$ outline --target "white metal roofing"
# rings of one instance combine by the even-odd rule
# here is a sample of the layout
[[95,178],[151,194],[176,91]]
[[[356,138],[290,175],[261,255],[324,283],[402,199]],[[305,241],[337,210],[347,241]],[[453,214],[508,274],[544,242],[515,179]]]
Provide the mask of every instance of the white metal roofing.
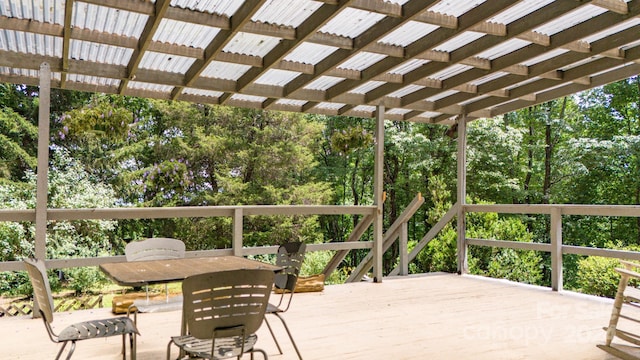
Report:
[[640,73],[640,0],[348,0],[0,0],[0,81],[38,85],[40,64],[47,62],[52,70],[52,87],[281,110],[355,116],[374,116],[377,104],[384,104],[388,119],[439,123],[460,115],[472,117],[492,116],[632,76]]

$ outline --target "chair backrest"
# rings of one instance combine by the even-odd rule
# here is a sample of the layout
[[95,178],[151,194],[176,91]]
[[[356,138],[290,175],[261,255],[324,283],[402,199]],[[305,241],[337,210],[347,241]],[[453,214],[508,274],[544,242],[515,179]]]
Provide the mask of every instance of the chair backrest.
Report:
[[278,249],[276,260],[277,265],[284,269],[276,275],[274,283],[275,287],[282,290],[293,292],[295,288],[302,264],[304,260],[306,248],[306,244],[301,242],[292,242],[281,245]]
[[54,305],[49,282],[46,272],[46,268],[43,261],[35,259],[24,259],[24,263],[29,275],[34,293],[34,297],[46,322],[50,324],[53,320],[53,315]]
[[202,339],[211,339],[214,331],[222,337],[237,336],[243,335],[247,336],[256,332],[262,323],[274,280],[274,271],[261,269],[244,269],[202,274],[188,277],[182,283],[183,299],[183,320],[190,335]]
[[148,238],[141,241],[136,241],[128,243],[125,248],[126,261],[162,260],[185,257],[185,244],[181,240],[170,238]]

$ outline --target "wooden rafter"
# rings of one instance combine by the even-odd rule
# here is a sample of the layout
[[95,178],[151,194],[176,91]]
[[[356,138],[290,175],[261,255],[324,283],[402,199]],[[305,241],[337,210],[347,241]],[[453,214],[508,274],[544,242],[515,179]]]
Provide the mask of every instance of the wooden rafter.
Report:
[[135,48],[127,67],[127,78],[120,83],[119,93],[123,94],[128,86],[128,82],[135,79],[141,61],[152,40],[153,37],[168,8],[171,1],[169,0],[158,0],[155,2],[154,13],[150,15],[138,42],[137,48]]

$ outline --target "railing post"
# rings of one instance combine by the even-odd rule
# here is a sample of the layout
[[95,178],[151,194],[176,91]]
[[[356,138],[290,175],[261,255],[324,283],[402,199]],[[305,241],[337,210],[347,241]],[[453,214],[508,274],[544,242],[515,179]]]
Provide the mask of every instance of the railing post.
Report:
[[384,105],[378,105],[376,113],[375,143],[374,160],[374,204],[377,207],[374,219],[373,235],[374,245],[372,250],[373,256],[373,274],[374,282],[382,282],[382,278],[383,274],[382,270],[383,264],[382,260],[384,251],[383,250],[383,206],[384,200],[383,181],[384,147],[384,117],[385,109]]
[[48,196],[48,170],[49,148],[50,126],[49,122],[50,112],[50,96],[51,72],[49,64],[45,62],[40,65],[39,102],[38,135],[37,166],[37,178],[35,222],[35,258],[42,260],[46,260],[46,242],[47,220]]
[[404,276],[408,275],[408,251],[407,247],[408,239],[408,224],[405,220],[401,225],[399,237],[399,262],[398,266],[399,270],[399,275],[404,275]]
[[243,256],[243,210],[241,207],[237,207],[234,209],[233,222],[233,235],[232,244],[233,252],[234,256]]
[[551,278],[553,291],[561,291],[563,287],[563,256],[562,249],[563,245],[562,234],[562,210],[558,207],[552,207],[551,212],[550,240],[551,242],[551,263],[552,271]]
[[466,222],[465,215],[466,193],[466,125],[467,119],[465,114],[457,120],[458,131],[457,138],[457,207],[457,241],[458,263],[458,274],[464,274],[468,272],[468,256],[467,254],[468,246],[466,242]]

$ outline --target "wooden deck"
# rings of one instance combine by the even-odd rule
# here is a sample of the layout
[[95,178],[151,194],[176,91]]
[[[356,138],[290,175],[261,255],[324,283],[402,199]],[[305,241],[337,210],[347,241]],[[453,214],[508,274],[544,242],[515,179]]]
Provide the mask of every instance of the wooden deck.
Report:
[[[611,308],[611,300],[565,292],[555,293],[548,289],[477,277],[448,274],[430,274],[410,277],[386,278],[382,284],[362,283],[326,286],[324,292],[297,294],[291,309],[285,315],[305,359],[510,359],[563,359],[598,360],[614,358],[595,346],[604,340],[603,326],[607,324]],[[40,319],[20,317],[0,319],[0,335],[3,351],[2,359],[42,359],[54,357],[58,346],[50,342]],[[168,338],[179,331],[179,311],[141,315],[139,319],[138,359],[164,359]],[[120,338],[79,342],[73,359],[119,359]],[[267,351],[271,360],[297,359],[277,318],[270,322],[276,330],[281,330],[285,355],[279,355],[264,325],[260,331],[258,345]],[[59,329],[68,324],[85,319],[112,316],[107,308],[57,314],[54,324]]]

